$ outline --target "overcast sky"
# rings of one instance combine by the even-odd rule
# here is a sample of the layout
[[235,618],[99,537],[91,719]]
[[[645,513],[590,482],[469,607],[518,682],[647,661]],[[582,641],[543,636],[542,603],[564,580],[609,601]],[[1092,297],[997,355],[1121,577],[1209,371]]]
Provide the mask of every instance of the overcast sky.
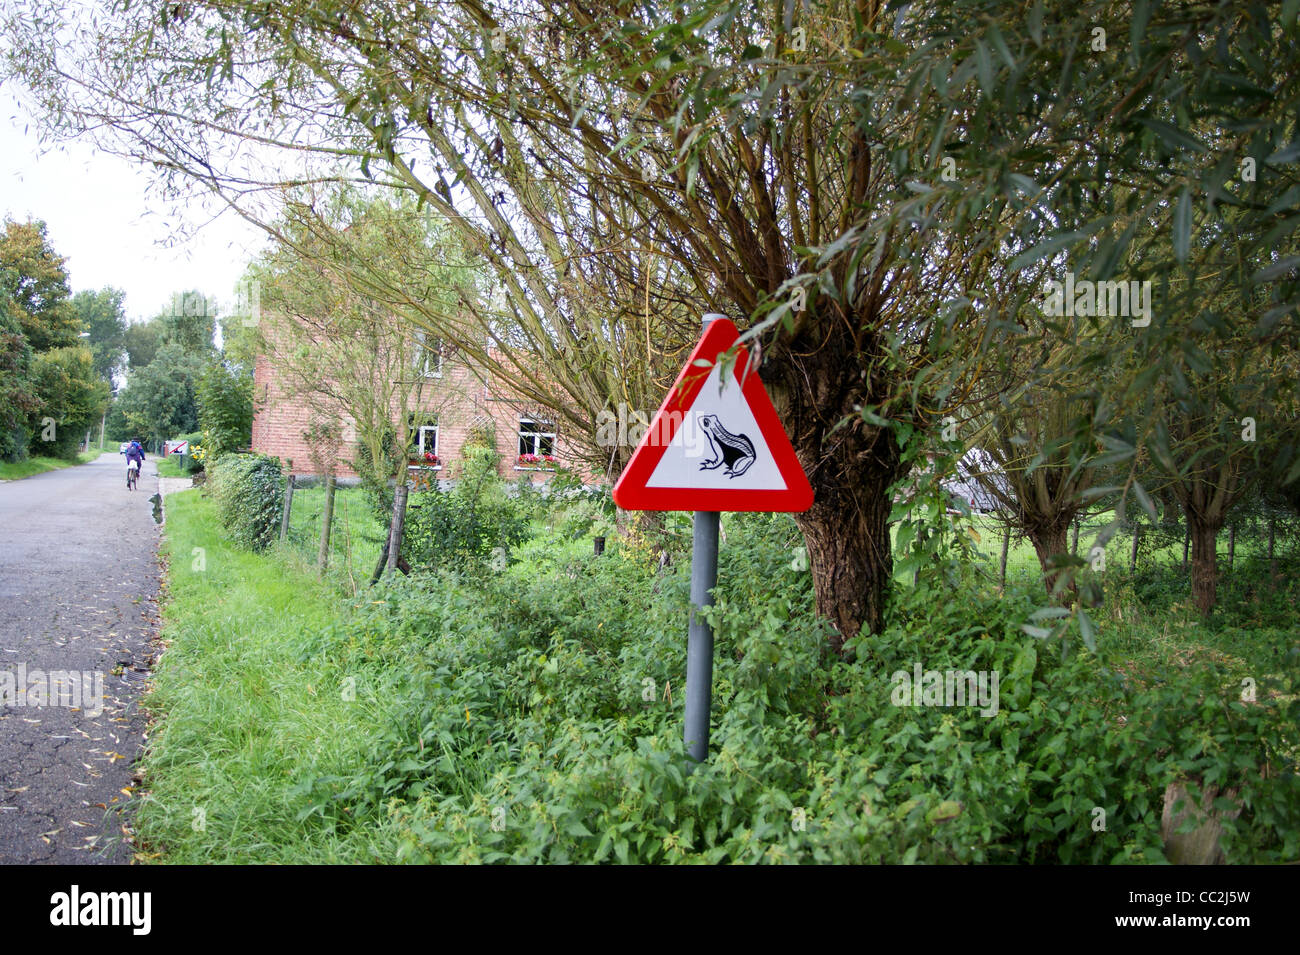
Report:
[[125,311],[131,321],[151,317],[170,306],[173,293],[196,288],[228,308],[235,300],[235,287],[248,261],[263,245],[263,234],[229,212],[210,222],[217,207],[201,208],[197,202],[183,212],[190,226],[202,226],[195,236],[176,241],[179,232],[170,205],[150,193],[147,175],[132,163],[79,142],[42,156],[35,128],[23,129],[29,119],[9,88],[0,87],[0,217],[21,220],[44,219],[54,251],[65,257],[72,292],[112,286],[125,292]]

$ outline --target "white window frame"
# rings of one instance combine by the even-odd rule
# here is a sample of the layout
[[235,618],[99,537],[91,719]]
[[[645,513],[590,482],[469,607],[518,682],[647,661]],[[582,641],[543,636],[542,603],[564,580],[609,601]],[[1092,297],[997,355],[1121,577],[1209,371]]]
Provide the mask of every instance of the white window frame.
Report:
[[[541,440],[549,437],[551,446],[550,456],[556,457],[557,437],[556,424],[554,420],[520,416],[517,432],[517,449],[526,438],[531,440],[532,451],[517,451],[517,455],[530,454],[541,456],[542,452],[538,448]],[[549,426],[552,430],[546,431],[536,430],[525,435],[524,428],[525,423],[537,426]]]
[[438,433],[439,427],[436,423],[432,425],[423,425],[418,427],[418,448],[421,458],[426,452],[425,437],[426,432],[432,431],[434,436],[432,453],[438,454]]
[[439,338],[432,339],[437,346],[436,352],[437,358],[436,368],[431,368],[431,350],[426,347],[428,339],[427,333],[423,331],[416,331],[416,337],[418,348],[416,362],[418,370],[425,378],[441,378],[443,374],[445,343],[443,339]]
[[[425,424],[416,426],[417,446],[417,454],[419,461],[414,464],[408,464],[408,470],[414,470],[424,468],[429,468],[435,470],[441,470],[444,465],[440,462],[434,465],[423,464],[423,455],[430,449],[435,455],[441,455],[438,449],[439,429],[439,424]],[[433,435],[433,445],[431,449],[426,447],[425,434],[431,431]]]

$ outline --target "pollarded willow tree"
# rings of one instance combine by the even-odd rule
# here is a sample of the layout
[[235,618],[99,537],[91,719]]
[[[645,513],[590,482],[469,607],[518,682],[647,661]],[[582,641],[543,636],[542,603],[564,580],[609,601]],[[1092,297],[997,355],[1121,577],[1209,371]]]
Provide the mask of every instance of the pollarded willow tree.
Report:
[[[1117,220],[1098,192],[1146,163],[1153,144],[1178,135],[1177,105],[1198,93],[1204,37],[1227,36],[1225,58],[1278,42],[1270,27],[1222,2],[1129,10],[1125,4],[914,3],[894,11],[873,0],[806,5],[745,2],[586,5],[575,2],[216,2],[135,4],[86,23],[78,45],[53,28],[62,12],[53,0],[28,0],[10,24],[11,66],[46,108],[51,127],[74,134],[93,131],[105,146],[148,160],[173,180],[213,189],[253,219],[269,219],[259,202],[277,182],[357,175],[407,194],[445,220],[493,272],[502,295],[463,307],[447,338],[522,384],[540,367],[537,400],[555,402],[571,424],[592,434],[597,413],[617,402],[653,408],[695,334],[700,311],[726,311],[748,329],[817,501],[798,521],[807,541],[819,608],[843,639],[880,623],[890,571],[890,493],[915,436],[971,398],[982,355],[1019,333],[1013,318],[1034,290],[1024,282],[995,297],[988,287],[991,266],[1012,259],[1009,272],[1099,236],[1094,252],[1113,273],[1133,236],[1106,232]],[[1230,108],[1255,115],[1254,152],[1284,135],[1292,88]],[[1124,51],[1095,49],[1098,18],[1132,40]],[[417,308],[419,323],[438,332],[448,316]],[[1168,218],[1155,196],[1151,229]],[[613,469],[632,449],[609,449]],[[1099,158],[1091,142],[1120,144]]]

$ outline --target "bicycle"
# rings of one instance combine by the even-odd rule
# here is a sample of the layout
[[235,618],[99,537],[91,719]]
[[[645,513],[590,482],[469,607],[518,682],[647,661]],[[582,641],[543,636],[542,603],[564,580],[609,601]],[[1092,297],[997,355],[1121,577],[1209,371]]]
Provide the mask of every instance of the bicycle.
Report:
[[128,462],[127,481],[128,490],[135,490],[138,484],[138,480],[140,472],[140,467],[138,462]]

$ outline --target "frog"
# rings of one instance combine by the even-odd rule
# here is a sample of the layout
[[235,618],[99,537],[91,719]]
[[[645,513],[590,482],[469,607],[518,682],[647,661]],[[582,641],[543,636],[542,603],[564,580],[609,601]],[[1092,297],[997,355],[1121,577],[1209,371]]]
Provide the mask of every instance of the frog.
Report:
[[712,457],[699,465],[701,470],[712,470],[725,465],[725,474],[731,478],[740,477],[752,466],[756,459],[755,447],[749,437],[743,434],[733,434],[724,427],[716,415],[701,415],[699,419],[700,427],[708,439]]

